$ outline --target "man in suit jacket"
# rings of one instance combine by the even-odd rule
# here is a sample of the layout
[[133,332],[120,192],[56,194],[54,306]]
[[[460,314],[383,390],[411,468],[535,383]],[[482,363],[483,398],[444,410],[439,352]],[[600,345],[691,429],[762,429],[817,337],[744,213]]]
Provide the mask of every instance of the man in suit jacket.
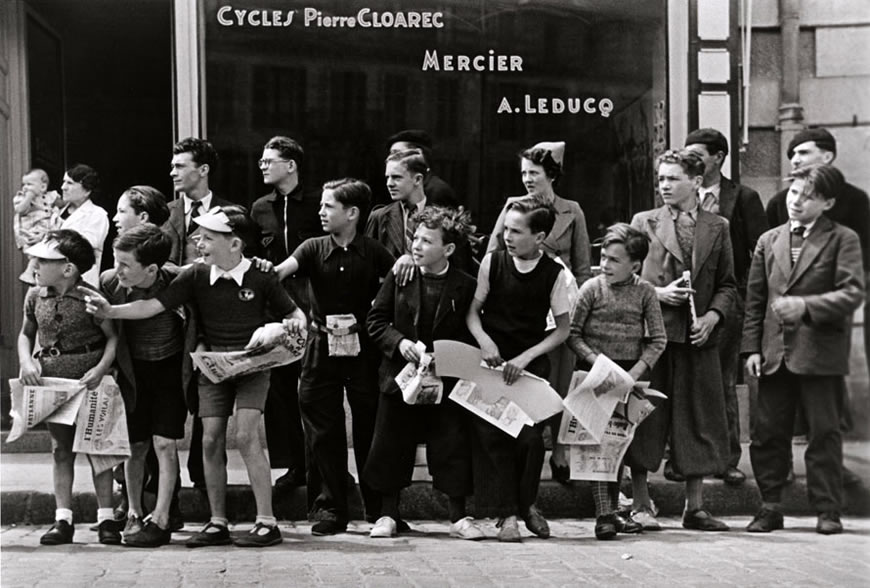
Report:
[[753,252],[759,237],[768,228],[761,199],[756,191],[734,182],[721,174],[721,167],[729,151],[727,139],[717,129],[703,128],[690,132],[685,141],[686,149],[693,151],[701,157],[705,165],[704,177],[699,192],[701,207],[728,220],[734,259],[734,271],[737,287],[734,311],[725,317],[719,333],[719,348],[728,421],[729,443],[730,452],[726,470],[719,475],[727,484],[738,485],[745,481],[745,474],[737,468],[741,455],[739,409],[736,388],[740,368],[739,351],[743,320],[743,303],[746,292],[746,283]]
[[[387,139],[386,143],[390,154],[413,149],[420,149],[426,162],[431,166],[433,143],[431,136],[423,130],[415,129],[406,129],[398,132]],[[453,189],[449,184],[430,170],[425,176],[423,188],[430,204],[455,208],[459,206],[460,202]]]
[[[273,191],[253,202],[250,215],[260,230],[260,249],[268,260],[277,266],[293,253],[304,240],[323,234],[319,218],[320,194],[305,194],[299,173],[304,159],[304,151],[298,143],[289,137],[275,136],[266,143],[259,164],[264,184],[271,187]],[[275,481],[276,491],[304,485],[306,480],[305,445],[298,399],[298,382],[301,372],[301,361],[271,369],[271,379],[264,417],[270,464],[273,469],[286,468],[287,472]],[[309,309],[308,279],[291,276],[282,281],[283,285],[293,299],[307,314]]]
[[860,245],[856,233],[822,215],[831,208],[844,180],[835,167],[824,164],[797,169],[787,197],[789,221],[765,233],[758,244],[750,270],[742,351],[746,355],[749,373],[759,378],[758,407],[750,452],[753,470],[763,501],[762,508],[746,530],[765,533],[782,528],[781,494],[787,478],[791,459],[791,439],[796,407],[802,407],[809,427],[806,455],[808,500],[818,514],[817,532],[827,534],[842,532],[839,516],[842,503],[842,441],[840,424],[843,398],[844,375],[848,373],[852,314],[865,298]]
[[[665,204],[661,207],[635,215],[631,225],[650,237],[650,248],[640,276],[654,285],[660,302],[668,340],[667,347],[651,373],[652,387],[668,394],[668,400],[640,425],[626,459],[634,477],[658,469],[668,438],[674,470],[685,477],[687,502],[682,524],[685,528],[708,531],[727,530],[727,526],[703,509],[702,484],[704,476],[718,474],[724,470],[728,455],[727,421],[716,335],[723,320],[732,310],[736,290],[728,221],[701,208],[696,194],[703,177],[704,163],[696,153],[683,150],[666,152],[657,160],[659,190]],[[691,288],[682,281],[683,271],[691,271]]]
[[[870,201],[866,192],[844,181],[837,194],[833,206],[824,212],[825,216],[844,226],[851,228],[858,236],[861,247],[865,283],[870,279]],[[832,164],[836,158],[837,152],[836,140],[830,132],[823,128],[809,128],[797,133],[788,145],[787,153],[793,169],[809,165]],[[784,189],[773,196],[767,205],[766,211],[770,228],[786,223],[789,217],[786,202],[788,189]],[[844,389],[843,431],[851,430],[852,422],[848,399],[848,391]],[[861,485],[861,479],[853,471],[843,468],[844,485]],[[870,331],[865,322],[864,335],[865,361],[870,369]],[[803,418],[799,416],[795,434],[802,433],[804,428]]]
[[[218,206],[226,206],[233,203],[214,196],[209,186],[209,175],[216,167],[219,156],[211,143],[200,138],[189,137],[174,144],[170,175],[173,181],[173,188],[178,197],[169,203],[170,216],[162,228],[170,237],[172,244],[169,261],[179,266],[193,263],[196,257],[196,237],[199,227],[191,219]],[[206,489],[202,460],[202,421],[196,414],[199,408],[195,377],[188,397],[194,401],[189,407],[194,415],[193,428],[187,465],[190,478],[196,488]]]
[[169,261],[179,266],[191,263],[197,257],[195,236],[198,232],[198,227],[191,219],[218,206],[226,206],[233,203],[214,196],[209,186],[209,175],[216,167],[218,160],[217,152],[210,142],[197,138],[189,137],[174,144],[170,175],[172,179],[174,191],[179,197],[169,203],[170,217],[163,227],[170,236],[173,245]]

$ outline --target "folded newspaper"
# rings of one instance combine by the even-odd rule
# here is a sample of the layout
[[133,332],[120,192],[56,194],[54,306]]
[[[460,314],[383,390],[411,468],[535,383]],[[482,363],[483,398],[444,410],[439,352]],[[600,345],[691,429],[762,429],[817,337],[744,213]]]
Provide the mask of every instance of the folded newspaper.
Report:
[[300,360],[304,354],[306,334],[297,334],[286,338],[284,342],[280,344],[267,345],[248,350],[228,352],[194,352],[190,354],[194,365],[213,383],[219,383],[230,378],[266,370]]
[[401,390],[405,403],[410,405],[417,404],[437,404],[441,402],[443,394],[443,381],[435,375],[435,365],[433,355],[425,353],[425,344],[419,341],[415,345],[420,356],[419,365],[409,361],[394,379]]
[[625,402],[635,383],[628,373],[603,354],[599,354],[590,371],[575,371],[569,385],[569,390],[563,402],[565,408],[580,424],[596,442],[600,442],[613,412],[618,403]]
[[534,422],[516,403],[503,396],[495,398],[482,394],[480,386],[473,382],[460,379],[451,392],[449,398],[464,408],[515,438],[518,436],[524,425],[533,426]]
[[76,425],[72,451],[88,455],[95,473],[99,473],[120,463],[130,456],[130,449],[124,403],[118,385],[111,376],[105,376],[99,385],[92,390],[86,390],[77,380],[60,378],[43,377],[40,386],[28,386],[15,379],[10,379],[13,425],[7,442],[14,442],[28,429],[41,422]]

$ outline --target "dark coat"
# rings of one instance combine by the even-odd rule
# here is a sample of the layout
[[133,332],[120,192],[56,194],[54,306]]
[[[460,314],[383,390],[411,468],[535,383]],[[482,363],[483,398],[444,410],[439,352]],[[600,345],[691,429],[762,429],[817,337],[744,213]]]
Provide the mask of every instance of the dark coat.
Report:
[[753,253],[759,237],[768,229],[767,218],[759,195],[756,191],[737,183],[723,176],[720,181],[719,214],[729,221],[731,242],[734,258],[734,272],[739,292],[745,292],[745,288]]
[[[858,238],[854,231],[822,216],[816,222],[806,239],[793,268],[791,260],[789,223],[785,223],[766,232],[759,241],[749,275],[745,321],[741,353],[762,353],[762,371],[766,376],[775,373],[783,363],[792,373],[807,375],[846,375],[849,371],[852,314],[864,300],[864,276],[861,265],[861,252]],[[801,296],[806,303],[806,315],[799,323],[782,325],[770,307],[771,301],[781,296]]]
[[[416,342],[419,338],[418,327],[422,292],[419,274],[404,287],[398,287],[393,272],[389,272],[367,317],[367,327],[370,337],[386,357],[381,363],[379,372],[380,390],[386,394],[393,394],[399,390],[394,378],[403,369],[407,362],[399,353],[399,343],[406,338]],[[447,274],[446,283],[436,311],[433,327],[433,340],[446,339],[475,344],[466,324],[466,315],[474,296],[476,282],[472,277],[457,269],[451,264]]]
[[379,242],[397,259],[403,255],[405,251],[404,216],[401,202],[393,202],[387,205],[375,208],[371,213],[366,224],[365,235]]
[[[179,266],[184,265],[185,260],[195,257],[195,245],[186,233],[183,198],[179,197],[168,203],[170,214],[169,218],[162,227],[172,240],[172,246],[169,261]],[[212,194],[211,207],[232,205],[232,202],[222,199]]]

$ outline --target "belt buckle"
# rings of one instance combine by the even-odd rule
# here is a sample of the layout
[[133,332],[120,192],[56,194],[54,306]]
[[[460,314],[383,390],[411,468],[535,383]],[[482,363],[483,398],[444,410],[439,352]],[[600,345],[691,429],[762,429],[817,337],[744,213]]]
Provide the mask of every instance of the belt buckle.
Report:
[[51,357],[58,357],[61,355],[61,351],[56,347],[54,346],[50,346],[52,347],[47,348],[46,353]]

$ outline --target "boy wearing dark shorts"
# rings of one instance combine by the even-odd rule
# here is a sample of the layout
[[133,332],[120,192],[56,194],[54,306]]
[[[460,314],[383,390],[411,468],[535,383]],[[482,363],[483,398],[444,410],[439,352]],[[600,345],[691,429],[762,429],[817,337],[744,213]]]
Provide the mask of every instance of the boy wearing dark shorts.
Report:
[[[197,247],[204,261],[185,268],[171,284],[154,298],[112,307],[94,291],[89,292],[89,310],[100,316],[119,319],[144,319],[189,302],[195,305],[202,331],[202,344],[208,351],[225,352],[255,347],[278,338],[283,329],[298,332],[304,328],[304,317],[273,274],[259,271],[243,255],[245,243],[253,233],[253,224],[241,206],[225,206],[194,218],[201,232]],[[269,386],[269,371],[229,378],[218,385],[199,375],[199,411],[204,427],[203,455],[207,488],[212,517],[203,529],[189,539],[186,546],[193,547],[233,544],[245,547],[262,547],[280,543],[282,538],[272,511],[270,469],[259,439],[258,428]],[[226,426],[235,406],[237,445],[246,465],[258,512],[254,527],[246,535],[232,539],[227,528],[226,505],[226,465],[223,458],[226,444]],[[285,323],[265,323],[269,314],[285,317]]]

